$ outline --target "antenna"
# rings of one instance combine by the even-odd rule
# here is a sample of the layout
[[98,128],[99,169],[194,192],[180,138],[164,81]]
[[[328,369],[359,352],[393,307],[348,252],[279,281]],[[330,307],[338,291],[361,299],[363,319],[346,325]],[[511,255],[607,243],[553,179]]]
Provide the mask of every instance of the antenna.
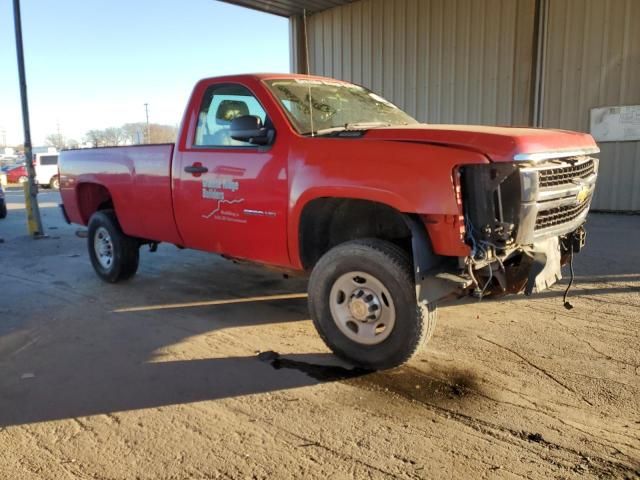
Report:
[[[305,44],[305,54],[307,75],[310,75],[310,66],[309,55],[308,40],[307,19],[306,8],[303,11],[304,36]],[[308,84],[309,110],[311,134],[311,138],[315,136],[314,132],[313,119],[313,104],[311,94],[311,84],[309,81]]]

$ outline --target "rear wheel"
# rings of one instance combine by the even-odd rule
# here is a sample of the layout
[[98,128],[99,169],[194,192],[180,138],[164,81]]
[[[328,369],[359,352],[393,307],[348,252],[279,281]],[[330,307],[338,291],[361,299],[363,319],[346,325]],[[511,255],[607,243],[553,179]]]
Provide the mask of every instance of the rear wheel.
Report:
[[113,210],[103,210],[93,214],[89,222],[88,239],[88,249],[93,268],[102,279],[110,283],[114,283],[131,278],[136,273],[139,262],[139,242],[134,238],[128,236],[122,232]]
[[336,246],[321,258],[312,272],[309,284],[309,306],[314,325],[325,342],[336,355],[364,368],[383,369],[395,367],[405,362],[415,354],[433,332],[437,315],[435,305],[421,306],[416,305],[414,276],[411,260],[404,251],[392,243],[376,239],[367,239],[349,242]]
[[59,189],[60,184],[59,183],[59,178],[58,176],[54,176],[50,181],[49,185],[51,189]]

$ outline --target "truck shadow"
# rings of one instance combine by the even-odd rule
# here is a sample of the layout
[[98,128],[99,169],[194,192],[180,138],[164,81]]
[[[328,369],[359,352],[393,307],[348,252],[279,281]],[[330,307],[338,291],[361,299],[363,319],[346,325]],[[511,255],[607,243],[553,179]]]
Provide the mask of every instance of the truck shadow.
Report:
[[[256,355],[215,357],[216,349],[230,351],[224,336],[209,335],[217,330],[230,327],[269,325],[275,323],[294,322],[306,319],[306,312],[293,300],[289,308],[280,309],[277,320],[265,305],[245,305],[225,307],[234,319],[217,322],[174,312],[161,315],[142,314],[114,316],[106,321],[102,314],[93,322],[90,309],[83,315],[54,320],[49,325],[0,337],[0,363],[3,373],[0,383],[0,427],[179,404],[276,391],[318,384],[324,379],[295,369],[277,369]],[[314,366],[320,372],[325,365],[332,365],[335,374],[326,380],[334,381],[366,373],[335,366],[338,361],[329,354],[297,354],[285,356],[288,360]],[[214,358],[180,359],[182,352],[179,346],[185,339],[204,334],[203,345],[197,345],[198,353],[213,354]],[[7,352],[8,337],[20,340]],[[247,350],[240,345],[237,350]]]
[[[290,389],[320,383],[313,378],[303,374],[292,374],[284,375],[253,357],[227,357],[220,358],[121,365],[110,365],[107,370],[103,364],[90,362],[80,359],[80,363],[70,362],[67,375],[43,378],[46,373],[40,371],[34,379],[22,380],[21,384],[14,383],[2,392],[0,426],[4,427],[39,422],[64,419],[211,400]],[[315,357],[301,356],[300,358],[312,359]],[[114,359],[110,358],[105,360],[112,364]]]

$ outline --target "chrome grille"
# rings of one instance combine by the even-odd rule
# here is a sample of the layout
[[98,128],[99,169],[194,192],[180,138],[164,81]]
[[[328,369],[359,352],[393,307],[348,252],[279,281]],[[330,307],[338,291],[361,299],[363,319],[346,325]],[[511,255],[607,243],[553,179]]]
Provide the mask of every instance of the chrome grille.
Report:
[[567,158],[557,158],[546,162],[524,166],[520,169],[521,179],[521,197],[520,218],[516,238],[517,244],[528,245],[555,236],[565,235],[576,229],[585,221],[594,192],[598,170],[598,158],[584,156],[574,156]]
[[589,207],[591,198],[588,198],[580,204],[568,205],[541,211],[537,215],[534,229],[539,230],[563,224],[574,220],[580,216]]
[[571,183],[572,179],[577,178],[587,178],[596,172],[593,158],[588,158],[587,160],[579,163],[575,163],[572,165],[567,165],[555,168],[551,168],[540,170],[539,175],[539,185],[541,188],[552,187]]

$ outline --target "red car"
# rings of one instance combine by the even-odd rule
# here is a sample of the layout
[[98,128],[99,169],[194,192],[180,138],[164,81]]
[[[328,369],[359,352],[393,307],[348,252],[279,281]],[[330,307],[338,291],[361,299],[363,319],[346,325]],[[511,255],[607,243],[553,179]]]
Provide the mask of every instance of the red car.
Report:
[[21,165],[11,169],[6,172],[7,178],[8,183],[21,183],[27,180],[27,172],[25,166]]
[[95,272],[108,283],[125,280],[137,273],[140,245],[165,242],[309,275],[309,313],[324,342],[338,355],[366,368],[389,368],[405,362],[432,335],[438,301],[452,294],[499,295],[545,289],[561,277],[560,267],[582,248],[585,238],[584,225],[595,186],[599,161],[591,156],[599,151],[591,135],[566,131],[507,127],[421,124],[382,97],[362,87],[334,79],[299,75],[263,74],[204,79],[196,85],[186,109],[177,143],[62,151],[59,164],[63,211],[70,222],[88,225],[88,250]]

